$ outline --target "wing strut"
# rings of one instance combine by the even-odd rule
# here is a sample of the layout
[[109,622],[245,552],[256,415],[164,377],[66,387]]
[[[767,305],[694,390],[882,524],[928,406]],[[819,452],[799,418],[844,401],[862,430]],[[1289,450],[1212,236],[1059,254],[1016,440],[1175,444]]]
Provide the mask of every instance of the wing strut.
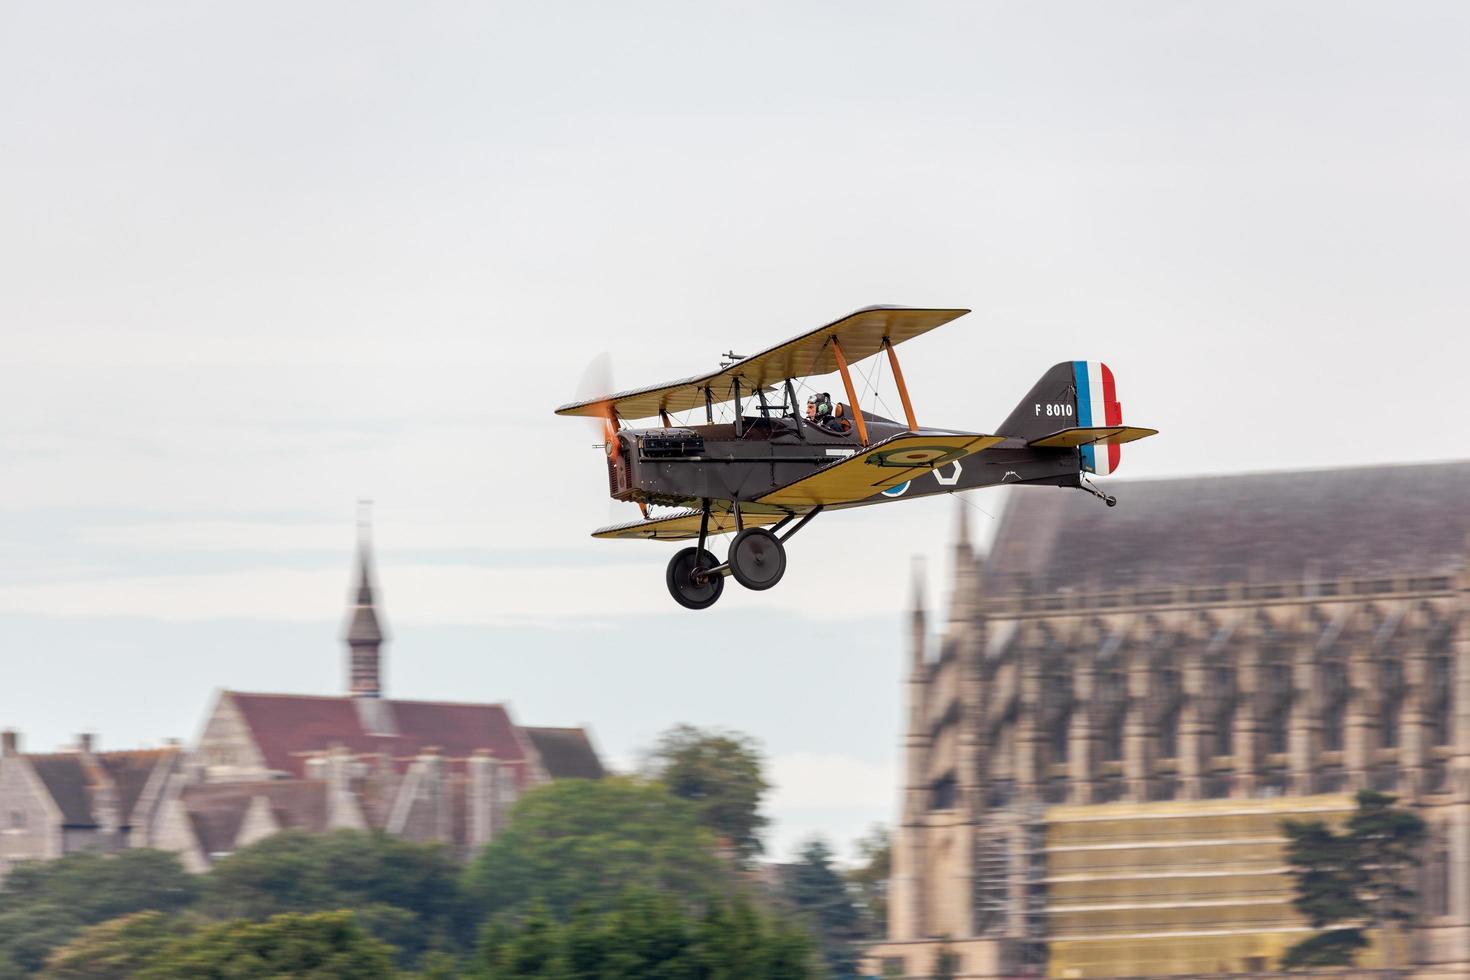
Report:
[[867,428],[863,414],[859,406],[855,390],[850,374],[847,361],[837,337],[834,333],[830,340],[833,350],[835,359],[844,385],[849,404],[853,413],[853,420],[862,446],[866,448],[869,444]]
[[918,428],[908,392],[895,350],[890,338],[886,336],[882,340],[882,345],[886,351],[905,414],[909,430],[914,433]]

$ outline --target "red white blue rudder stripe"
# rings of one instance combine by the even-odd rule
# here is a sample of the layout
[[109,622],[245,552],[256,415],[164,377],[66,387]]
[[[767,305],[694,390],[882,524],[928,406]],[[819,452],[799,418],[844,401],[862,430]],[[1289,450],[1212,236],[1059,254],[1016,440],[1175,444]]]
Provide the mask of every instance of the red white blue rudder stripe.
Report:
[[[1079,428],[1122,425],[1121,406],[1117,400],[1114,379],[1111,370],[1101,362],[1073,361]],[[1081,464],[1084,471],[1104,476],[1116,471],[1121,457],[1121,447],[1116,445],[1081,446]]]

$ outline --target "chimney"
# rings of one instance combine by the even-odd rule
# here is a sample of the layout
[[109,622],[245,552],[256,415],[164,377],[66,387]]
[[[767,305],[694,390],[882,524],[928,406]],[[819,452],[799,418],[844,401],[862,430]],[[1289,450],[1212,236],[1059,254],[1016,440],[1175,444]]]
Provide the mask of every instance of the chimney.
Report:
[[14,756],[19,754],[19,733],[11,729],[7,729],[0,733],[0,757]]
[[94,746],[94,734],[89,732],[79,734],[77,738],[77,747],[80,752],[89,754],[93,752]]

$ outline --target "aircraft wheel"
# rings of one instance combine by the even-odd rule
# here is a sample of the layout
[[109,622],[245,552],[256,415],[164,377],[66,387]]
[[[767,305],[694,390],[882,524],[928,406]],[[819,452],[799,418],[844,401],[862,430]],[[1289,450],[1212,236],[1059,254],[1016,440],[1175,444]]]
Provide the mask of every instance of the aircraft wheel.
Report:
[[764,528],[746,528],[735,536],[729,547],[729,560],[732,576],[744,587],[757,591],[769,589],[778,583],[784,574],[786,563],[784,546],[775,534]]
[[706,571],[717,566],[719,562],[711,552],[691,546],[678,551],[668,564],[666,575],[667,586],[675,601],[686,608],[698,610],[710,607],[719,599],[724,587],[724,577],[718,574],[696,577],[696,572]]

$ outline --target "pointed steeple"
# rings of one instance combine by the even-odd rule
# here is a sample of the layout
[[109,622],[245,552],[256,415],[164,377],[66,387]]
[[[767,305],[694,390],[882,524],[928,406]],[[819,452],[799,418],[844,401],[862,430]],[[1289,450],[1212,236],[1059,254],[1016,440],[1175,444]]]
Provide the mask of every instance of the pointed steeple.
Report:
[[954,548],[953,589],[950,599],[949,620],[958,621],[969,619],[976,608],[978,597],[978,571],[975,554],[971,544],[968,513],[969,503],[956,497],[957,513],[956,538]]
[[385,638],[376,610],[373,584],[370,522],[367,514],[368,502],[360,502],[356,563],[358,571],[354,605],[350,613],[345,638],[349,648],[349,693],[355,697],[378,698],[382,694],[380,648]]

